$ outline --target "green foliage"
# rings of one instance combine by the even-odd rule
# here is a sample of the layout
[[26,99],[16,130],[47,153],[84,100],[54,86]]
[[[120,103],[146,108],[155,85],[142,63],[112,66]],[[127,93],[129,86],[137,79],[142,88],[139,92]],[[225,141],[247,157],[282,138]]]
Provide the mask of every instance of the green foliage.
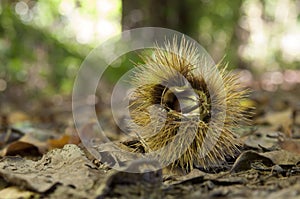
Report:
[[230,67],[236,67],[238,62],[237,50],[238,42],[236,32],[237,24],[240,16],[239,10],[242,2],[241,0],[233,1],[224,1],[212,0],[210,1],[203,1],[202,7],[200,8],[198,25],[199,29],[199,39],[201,44],[208,50],[210,54],[214,56],[214,60],[218,61],[223,58],[224,55],[226,55],[226,59],[230,60]]
[[[18,85],[22,84],[27,90],[42,92],[42,94],[56,94],[62,93],[71,94],[75,77],[83,60],[93,47],[99,46],[99,42],[92,42],[85,44],[78,43],[78,38],[76,38],[76,32],[70,28],[70,21],[73,18],[67,18],[63,10],[62,4],[67,1],[61,0],[41,1],[13,1],[5,0],[0,2],[0,64],[1,62],[0,78],[8,82],[8,87],[15,84]],[[95,5],[85,1],[68,1],[67,9],[70,3],[74,6],[73,11],[88,19],[93,20],[100,18]],[[116,75],[125,70],[123,66],[122,68],[107,74],[108,78],[113,81]],[[108,17],[114,18],[116,14],[111,12]],[[120,13],[120,4],[117,10]],[[22,7],[17,10],[18,5]],[[125,66],[130,64],[125,62]]]
[[[140,10],[144,19],[154,19],[150,21],[159,26],[172,28],[187,34],[200,42],[211,55],[216,62],[220,60],[225,56],[225,61],[230,62],[230,67],[235,68],[246,63],[252,66],[252,68],[265,66],[269,70],[275,69],[299,68],[299,59],[294,55],[297,49],[288,54],[282,46],[284,37],[288,42],[284,48],[295,47],[294,42],[289,41],[297,36],[299,30],[299,15],[292,13],[294,1],[290,0],[289,11],[292,17],[289,24],[284,22],[275,12],[280,1],[258,1],[243,0],[231,1],[207,0],[167,1],[137,1],[127,0],[128,12]],[[73,21],[74,15],[70,16],[66,14],[70,5],[62,6],[65,2],[72,4],[74,13],[82,18],[87,21],[97,22],[97,18],[103,20],[104,15],[95,7],[96,1],[72,0],[74,1],[56,0],[46,1],[40,0],[36,1],[32,0],[25,1],[15,0],[1,0],[0,6],[0,78],[11,84],[23,84],[29,90],[37,90],[47,94],[62,93],[71,93],[74,79],[83,60],[92,48],[100,44],[95,35],[103,33],[105,28],[95,31],[92,40],[79,44],[77,32],[70,27]],[[104,74],[110,82],[115,82],[129,69],[134,66],[133,62],[141,62],[136,53],[130,53],[114,61]],[[249,24],[242,28],[241,21],[250,20],[254,17],[248,13],[250,5],[262,13],[258,16],[263,29],[260,33],[264,33],[266,40],[261,47],[259,41],[253,45],[251,36],[256,30],[249,29]],[[120,26],[121,6],[121,0],[106,0],[110,2],[114,1],[115,10],[107,12],[107,17]],[[22,14],[22,9],[18,11],[16,7],[18,3],[26,9],[27,14]],[[157,16],[150,12],[157,7]],[[257,51],[258,48],[264,51],[266,55]],[[141,21],[137,21],[139,25],[146,25]],[[133,21],[137,19],[128,17]],[[255,28],[256,23],[252,23]],[[110,33],[106,36],[111,37]],[[150,4],[154,2],[158,4]]]
[[[79,46],[66,42],[63,43],[53,36],[50,32],[26,23],[19,18],[13,10],[13,4],[2,2],[2,11],[0,17],[0,52],[1,71],[4,71],[1,78],[5,78],[9,82],[13,84],[25,83],[32,86],[32,90],[36,88],[41,89],[47,93],[66,92],[70,93],[72,87],[69,86],[66,90],[66,85],[72,84],[75,75],[74,68],[78,68],[85,55],[84,48],[79,49]],[[48,13],[47,20],[55,18]],[[73,73],[67,72],[73,70]]]

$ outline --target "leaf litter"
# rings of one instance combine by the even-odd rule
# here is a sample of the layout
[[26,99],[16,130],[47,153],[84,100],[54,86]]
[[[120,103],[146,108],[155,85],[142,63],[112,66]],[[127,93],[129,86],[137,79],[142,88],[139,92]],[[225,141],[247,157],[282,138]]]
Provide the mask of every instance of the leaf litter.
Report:
[[[288,97],[289,101],[282,98],[287,93],[279,93],[265,94],[263,99],[258,94],[253,96],[251,100],[258,105],[257,112],[253,119],[255,128],[245,128],[243,137],[244,143],[241,154],[216,171],[209,171],[202,168],[194,169],[189,172],[167,168],[146,172],[158,166],[155,161],[137,159],[131,162],[126,162],[127,157],[112,146],[125,147],[131,147],[129,143],[134,143],[134,140],[125,142],[113,141],[114,145],[107,144],[97,146],[100,158],[95,158],[82,146],[73,126],[69,124],[63,124],[62,130],[58,130],[40,127],[28,129],[28,119],[30,122],[30,116],[25,114],[12,114],[8,122],[2,117],[1,131],[7,133],[0,136],[1,147],[0,176],[0,198],[114,198],[271,198],[300,198],[300,144],[299,140],[300,132],[300,113],[298,104],[300,93],[299,89],[294,91],[295,95]],[[129,173],[125,171],[133,167],[138,169],[141,173]],[[119,171],[107,167],[121,162]],[[91,131],[91,127],[87,124],[85,131]],[[14,125],[14,121],[18,121],[18,129]],[[114,139],[118,136],[110,134]]]

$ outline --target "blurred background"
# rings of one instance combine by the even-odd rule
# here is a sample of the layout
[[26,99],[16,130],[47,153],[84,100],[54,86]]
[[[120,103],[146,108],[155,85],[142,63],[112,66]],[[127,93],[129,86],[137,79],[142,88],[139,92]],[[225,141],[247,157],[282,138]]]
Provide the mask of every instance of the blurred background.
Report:
[[[146,26],[155,26],[173,29],[184,33],[198,41],[210,54],[217,63],[225,56],[225,61],[229,62],[231,68],[241,73],[241,79],[245,84],[254,88],[273,92],[279,89],[289,90],[297,86],[300,80],[300,0],[244,0],[228,1],[206,0],[111,0],[53,0],[49,1],[27,0],[0,0],[0,109],[5,108],[5,103],[10,103],[22,106],[32,99],[46,98],[55,104],[62,104],[67,96],[68,100],[72,91],[74,79],[82,61],[89,52],[107,39],[127,29]],[[115,81],[119,73],[132,65],[129,59],[122,59],[121,64],[125,67],[106,72],[108,81]],[[33,106],[30,102],[28,106]]]

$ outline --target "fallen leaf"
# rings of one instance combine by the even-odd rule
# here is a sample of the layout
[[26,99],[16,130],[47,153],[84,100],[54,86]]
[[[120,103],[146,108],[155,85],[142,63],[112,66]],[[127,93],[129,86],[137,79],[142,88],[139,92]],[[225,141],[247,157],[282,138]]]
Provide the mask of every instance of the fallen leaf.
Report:
[[27,121],[31,120],[30,119],[30,117],[24,112],[18,111],[14,111],[16,112],[10,112],[12,113],[8,114],[8,121],[9,125],[15,124],[17,123],[21,123]]
[[267,166],[271,166],[275,164],[268,158],[256,152],[252,151],[245,151],[237,158],[231,170],[231,173],[235,173],[251,169],[251,164],[256,162],[258,161],[262,163]]
[[[75,145],[67,145],[62,149],[56,149],[49,152],[43,156],[41,160],[35,161],[27,160],[20,157],[5,157],[0,162],[0,174],[7,182],[41,193],[46,191],[59,184],[73,187],[78,190],[87,190],[92,188],[96,175],[92,172],[94,165],[88,160],[80,149]],[[100,171],[99,173],[98,179],[101,175]]]
[[260,127],[252,134],[247,136],[246,140],[244,142],[245,145],[249,147],[257,149],[266,148],[270,148],[278,146],[278,139],[279,137],[282,133],[278,131],[271,130],[270,128],[264,127]]
[[5,145],[17,140],[19,140],[23,135],[24,137],[24,133],[18,130],[11,128],[6,128],[4,132],[0,132],[0,146],[2,149]]
[[43,154],[49,150],[49,146],[48,145],[47,140],[52,139],[53,139],[54,136],[52,131],[41,129],[31,127],[24,124],[26,126],[20,125],[22,126],[14,127],[15,132],[16,131],[20,131],[23,135],[23,136],[19,138],[19,139],[8,144],[0,151],[0,156],[11,155],[20,155],[22,154],[22,150],[27,149],[31,149],[29,148],[36,149],[37,147],[39,154]]
[[74,144],[78,145],[80,142],[80,140],[78,136],[74,135],[67,135],[65,134],[63,135],[57,139],[49,139],[47,142],[48,148],[51,149],[57,148],[61,148],[67,144]]
[[196,183],[203,182],[205,176],[209,175],[210,174],[201,171],[197,169],[193,169],[191,172],[185,175],[177,176],[172,177],[171,179],[164,182],[165,185],[172,185],[184,183],[189,182]]
[[264,157],[269,158],[274,164],[279,165],[296,165],[299,161],[300,163],[300,154],[298,154],[291,152],[283,150],[277,150],[279,151],[274,151],[263,153],[259,153]]
[[274,165],[296,165],[299,161],[300,163],[300,155],[298,155],[294,153],[283,150],[277,150],[279,151],[274,151],[262,153],[258,153],[253,151],[247,151],[242,153],[236,160],[231,170],[232,173],[236,173],[242,171],[248,170],[252,168],[251,164],[258,162],[268,167],[270,167]]
[[[113,187],[117,185],[141,185],[140,189],[147,189],[151,190],[152,194],[159,190],[162,184],[162,172],[159,163],[155,161],[151,160],[142,159],[138,159],[131,162],[126,166],[122,167],[121,170],[112,170],[106,178],[105,182],[100,186],[96,192],[98,196],[98,198],[103,197],[107,194],[112,191]],[[150,197],[149,195],[144,197]],[[134,173],[131,171],[135,171]]]
[[287,127],[292,125],[293,121],[292,118],[293,110],[290,108],[283,111],[277,112],[268,112],[267,114],[260,118],[256,120],[256,123],[259,124],[268,124],[273,128],[271,129],[277,130],[280,128],[287,128]]
[[33,155],[37,155],[38,157],[39,152],[37,147],[29,143],[20,141],[16,141],[10,144],[2,150],[0,152],[0,156],[8,156],[19,155],[24,156],[28,155],[32,156]]
[[286,139],[284,140],[279,142],[280,147],[284,150],[295,153],[300,155],[300,140],[298,139]]
[[17,187],[12,186],[1,190],[0,193],[0,199],[18,199],[20,198],[25,199],[29,199],[36,198],[39,196],[36,193],[25,190],[23,190]]
[[126,165],[126,163],[139,159],[143,157],[143,155],[139,153],[130,152],[130,151],[129,147],[126,151],[126,146],[119,142],[107,142],[109,143],[97,144],[93,149],[94,153],[93,154],[98,160],[112,168],[113,167],[118,168]]

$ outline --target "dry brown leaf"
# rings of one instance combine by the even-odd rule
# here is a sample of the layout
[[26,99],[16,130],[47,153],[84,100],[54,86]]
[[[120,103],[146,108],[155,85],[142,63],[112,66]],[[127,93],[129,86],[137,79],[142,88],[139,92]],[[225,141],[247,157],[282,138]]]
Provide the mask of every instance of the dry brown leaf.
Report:
[[32,144],[20,141],[16,141],[9,144],[9,145],[2,150],[0,152],[0,156],[16,155],[36,155],[40,152],[38,152],[38,148]]
[[174,176],[174,177],[170,179],[172,180],[168,180],[163,183],[166,185],[172,185],[179,184],[187,182],[203,182],[204,176],[210,175],[210,174],[203,172],[197,169],[193,169],[191,172],[185,175],[178,176]]
[[267,167],[270,167],[274,165],[296,165],[299,161],[300,163],[300,155],[298,155],[294,153],[283,150],[277,150],[279,151],[274,151],[262,153],[258,153],[254,151],[248,151],[244,152],[238,157],[233,166],[231,170],[232,173],[236,173],[242,171],[248,170],[252,168],[252,164],[257,162],[261,163]]
[[[122,167],[122,170],[119,171],[115,170],[111,170],[106,179],[104,184],[103,182],[96,192],[99,198],[104,196],[113,189],[116,185],[141,185],[141,190],[147,187],[150,188],[151,192],[155,194],[155,192],[159,190],[162,183],[162,172],[159,168],[159,163],[155,161],[143,159],[139,159],[131,162],[126,166]],[[127,171],[132,171],[137,171],[134,173]],[[147,197],[151,196],[144,196]]]
[[101,178],[101,172],[95,173],[93,172],[95,167],[85,156],[81,150],[75,145],[67,145],[62,149],[53,150],[44,155],[42,159],[35,161],[27,160],[19,157],[5,157],[0,162],[0,176],[4,178],[7,182],[41,193],[46,191],[59,184],[72,187],[78,190],[90,190],[94,184],[95,178]]
[[137,153],[129,152],[130,151],[129,147],[126,151],[127,146],[126,146],[119,142],[109,142],[107,143],[103,143],[98,145],[93,148],[94,153],[93,154],[98,160],[107,165],[110,167],[120,167],[126,165],[127,162],[134,160],[136,160],[142,157],[142,155]]
[[236,173],[242,171],[248,170],[251,169],[251,164],[256,162],[258,161],[262,163],[267,166],[271,166],[274,165],[274,164],[271,159],[260,154],[256,152],[252,151],[245,151],[237,158],[231,170],[232,173]]
[[286,139],[284,140],[279,142],[280,147],[284,150],[291,152],[296,153],[300,155],[300,140],[298,139]]
[[44,138],[41,140],[36,137],[35,134],[30,133],[26,133],[25,135],[18,140],[13,142],[9,144],[3,149],[0,152],[0,156],[11,155],[18,155],[16,154],[22,155],[17,152],[22,152],[23,150],[32,148],[33,149],[37,148],[40,154],[42,154],[46,152],[48,148],[47,143],[47,142],[43,140]]
[[64,145],[69,144],[74,144],[78,145],[80,142],[80,140],[78,136],[66,135],[62,135],[60,138],[56,139],[49,139],[47,142],[48,148],[51,149],[58,148],[62,148]]
[[271,125],[274,130],[278,130],[280,128],[287,128],[291,126],[293,122],[292,118],[293,110],[290,108],[280,112],[270,112],[268,113],[264,116],[256,120],[256,123],[259,124],[267,124]]
[[270,159],[274,164],[279,165],[296,165],[300,160],[300,154],[298,154],[291,152],[283,150],[279,150],[277,151],[273,151],[264,153],[260,153],[260,155]]
[[19,123],[27,121],[31,120],[30,119],[30,117],[24,112],[18,111],[14,111],[16,112],[10,112],[12,113],[8,114],[8,122],[10,125],[13,124]]
[[278,139],[282,134],[281,132],[277,131],[275,131],[267,127],[260,127],[252,134],[247,136],[246,140],[244,142],[245,145],[249,147],[257,149],[266,148],[271,148],[278,145]]

